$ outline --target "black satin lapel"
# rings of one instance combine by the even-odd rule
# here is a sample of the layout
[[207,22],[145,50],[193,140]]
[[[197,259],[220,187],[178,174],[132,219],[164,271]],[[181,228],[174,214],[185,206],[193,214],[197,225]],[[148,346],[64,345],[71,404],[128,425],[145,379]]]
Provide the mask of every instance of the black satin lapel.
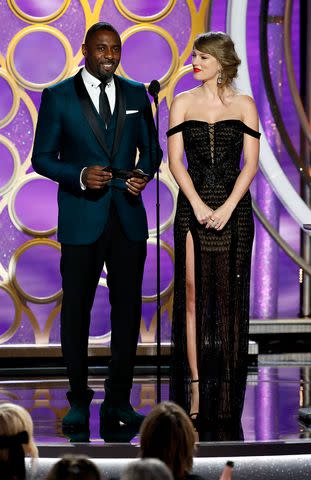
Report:
[[95,108],[89,96],[83,81],[80,70],[75,76],[74,79],[75,88],[82,108],[83,113],[88,123],[96,137],[100,145],[101,145],[108,157],[112,156],[111,155],[108,149],[105,141],[105,137],[99,124],[97,115],[96,114]]
[[114,76],[116,91],[116,99],[117,119],[115,135],[113,144],[112,153],[112,157],[115,155],[119,147],[120,141],[121,136],[126,116],[126,105],[124,93],[121,87],[120,82],[117,76]]

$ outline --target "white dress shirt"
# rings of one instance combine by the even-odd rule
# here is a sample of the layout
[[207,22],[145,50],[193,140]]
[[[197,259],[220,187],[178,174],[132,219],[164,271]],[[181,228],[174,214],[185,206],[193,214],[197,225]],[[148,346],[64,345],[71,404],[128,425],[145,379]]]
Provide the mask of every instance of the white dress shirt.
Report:
[[[85,66],[82,70],[82,77],[84,84],[93,103],[98,113],[99,111],[99,103],[100,87],[101,81],[86,70]],[[105,91],[107,95],[111,111],[112,115],[115,107],[116,97],[116,91],[115,84],[113,76],[110,81],[107,83]]]
[[[100,87],[101,81],[97,78],[87,71],[85,67],[83,67],[81,75],[85,86],[90,97],[98,113],[99,113],[99,103]],[[112,115],[115,107],[116,99],[116,89],[115,84],[113,76],[110,81],[107,83],[105,91],[107,95],[111,111]],[[80,185],[82,190],[86,190],[86,186],[82,182],[82,177],[83,171],[88,167],[84,167],[80,174]]]

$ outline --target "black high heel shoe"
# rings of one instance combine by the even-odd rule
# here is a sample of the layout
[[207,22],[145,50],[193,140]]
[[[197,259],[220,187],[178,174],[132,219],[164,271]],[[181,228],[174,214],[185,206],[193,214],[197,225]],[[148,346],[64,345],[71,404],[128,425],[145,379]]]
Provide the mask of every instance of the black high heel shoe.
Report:
[[[195,430],[199,429],[198,428],[198,420],[199,412],[190,412],[189,415],[189,417],[192,423]],[[191,379],[190,381],[190,385],[192,385],[194,383],[199,383],[199,379]]]

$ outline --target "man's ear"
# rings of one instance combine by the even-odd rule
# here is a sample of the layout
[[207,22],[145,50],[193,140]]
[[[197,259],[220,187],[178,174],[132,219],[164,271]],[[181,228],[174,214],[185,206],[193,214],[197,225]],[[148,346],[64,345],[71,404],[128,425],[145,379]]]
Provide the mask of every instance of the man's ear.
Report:
[[86,44],[82,44],[82,48],[81,48],[83,56],[86,57],[87,55],[87,48]]

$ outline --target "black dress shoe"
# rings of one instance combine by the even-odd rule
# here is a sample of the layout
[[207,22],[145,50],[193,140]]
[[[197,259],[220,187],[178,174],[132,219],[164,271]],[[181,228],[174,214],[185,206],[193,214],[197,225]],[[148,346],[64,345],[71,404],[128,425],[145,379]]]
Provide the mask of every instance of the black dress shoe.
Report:
[[94,394],[93,390],[89,389],[84,392],[75,395],[72,391],[67,392],[67,397],[71,407],[67,414],[64,417],[62,421],[62,430],[65,435],[78,434],[82,432],[89,432],[89,416],[90,418],[89,407],[91,402]]
[[145,417],[135,411],[129,402],[124,403],[117,406],[112,405],[106,401],[104,401],[101,406],[100,411],[100,433],[102,434],[106,430],[117,429],[121,423],[129,427],[133,427],[139,429]]

